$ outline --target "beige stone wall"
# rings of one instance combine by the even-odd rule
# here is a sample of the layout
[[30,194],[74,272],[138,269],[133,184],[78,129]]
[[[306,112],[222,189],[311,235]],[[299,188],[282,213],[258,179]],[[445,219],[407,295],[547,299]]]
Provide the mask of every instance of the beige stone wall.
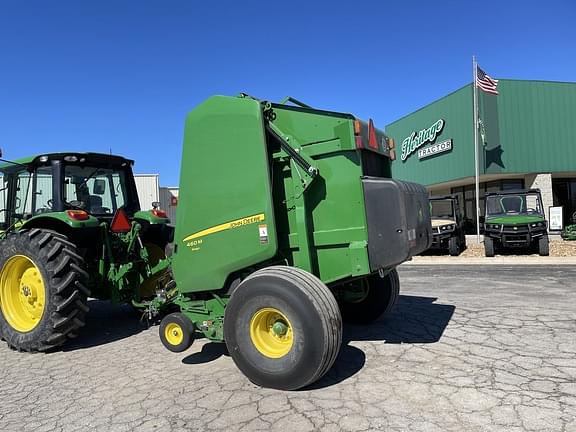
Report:
[[525,187],[528,189],[536,188],[540,189],[542,197],[544,211],[547,222],[549,218],[549,207],[553,206],[552,181],[552,177],[550,173],[544,173],[542,174],[527,174],[525,177]]

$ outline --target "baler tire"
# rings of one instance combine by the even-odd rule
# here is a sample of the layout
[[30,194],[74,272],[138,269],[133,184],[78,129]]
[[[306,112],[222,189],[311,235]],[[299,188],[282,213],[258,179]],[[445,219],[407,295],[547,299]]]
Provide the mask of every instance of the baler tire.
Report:
[[549,239],[547,235],[545,235],[538,240],[538,251],[540,256],[549,256]]
[[355,324],[369,324],[390,313],[399,298],[400,286],[399,276],[396,269],[392,269],[383,279],[377,274],[373,274],[365,278],[364,282],[368,284],[368,292],[360,301],[350,302],[340,299],[339,303],[341,312],[344,322]]
[[[85,323],[85,316],[88,311],[87,299],[90,293],[86,286],[89,276],[85,269],[84,259],[78,254],[76,246],[63,235],[53,231],[37,228],[12,233],[4,240],[0,252],[0,335],[13,350],[35,352],[46,351],[56,347],[77,335],[79,330]],[[25,306],[27,300],[32,307]]]
[[169,350],[177,353],[185,351],[191,346],[194,341],[194,325],[190,319],[180,312],[176,312],[168,315],[163,318],[160,324],[159,333],[162,344]]
[[451,237],[449,240],[448,247],[450,256],[457,256],[460,254],[461,250],[459,241],[458,237]]
[[494,257],[495,253],[494,244],[493,239],[489,237],[485,237],[484,240],[485,256],[488,257]]
[[[298,268],[282,266],[273,266],[255,272],[243,280],[233,293],[226,307],[224,321],[224,336],[229,353],[237,366],[248,379],[259,386],[283,390],[297,390],[319,380],[332,366],[339,352],[342,338],[342,320],[335,297],[325,284],[312,274]],[[278,322],[285,333],[279,334],[273,329]]]

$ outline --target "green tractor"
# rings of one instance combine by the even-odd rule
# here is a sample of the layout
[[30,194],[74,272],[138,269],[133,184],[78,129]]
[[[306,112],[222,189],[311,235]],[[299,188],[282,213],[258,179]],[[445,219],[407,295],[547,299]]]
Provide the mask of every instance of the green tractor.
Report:
[[[372,124],[348,114],[314,109],[290,97],[281,103],[268,103],[243,94],[238,97],[214,96],[198,106],[187,116],[182,157],[177,222],[173,236],[163,214],[139,211],[128,160],[97,155],[66,154],[41,156],[3,167],[7,183],[7,216],[0,263],[3,337],[17,349],[37,350],[53,346],[76,334],[86,314],[86,296],[133,302],[153,315],[161,312],[160,340],[172,352],[186,351],[197,337],[225,343],[234,362],[251,381],[262,386],[286,390],[299,389],[321,378],[330,369],[338,354],[342,339],[342,321],[367,324],[390,312],[399,297],[400,282],[395,267],[431,246],[432,234],[427,192],[424,186],[390,179],[390,164],[395,155],[394,143]],[[50,186],[42,186],[42,175],[51,175]]]
[[486,212],[484,226],[484,241],[485,253],[486,257],[492,257],[498,249],[510,249],[529,248],[536,249],[541,256],[549,256],[549,241],[547,231],[547,224],[544,213],[541,196],[539,188],[538,189],[503,191],[486,194]]
[[13,348],[24,351],[46,351],[76,336],[83,325],[88,308],[87,298],[108,299],[116,303],[131,303],[136,307],[152,312],[163,305],[162,297],[168,275],[164,252],[165,246],[172,240],[173,230],[165,213],[161,210],[141,211],[132,171],[133,162],[121,157],[91,153],[57,153],[39,155],[0,165],[2,180],[0,219],[0,335]]

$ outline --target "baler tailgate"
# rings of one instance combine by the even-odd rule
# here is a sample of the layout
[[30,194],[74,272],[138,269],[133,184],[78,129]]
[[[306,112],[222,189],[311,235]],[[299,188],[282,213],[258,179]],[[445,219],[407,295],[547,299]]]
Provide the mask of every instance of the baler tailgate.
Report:
[[366,214],[368,230],[368,252],[371,270],[375,271],[384,268],[391,268],[405,261],[411,257],[429,248],[432,241],[432,232],[430,222],[427,190],[422,186],[417,184],[389,179],[372,177],[363,177],[362,182],[364,191]]

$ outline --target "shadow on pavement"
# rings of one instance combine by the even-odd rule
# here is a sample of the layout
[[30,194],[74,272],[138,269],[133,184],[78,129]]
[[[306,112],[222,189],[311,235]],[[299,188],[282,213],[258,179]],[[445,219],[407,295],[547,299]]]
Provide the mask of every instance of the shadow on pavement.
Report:
[[387,343],[433,343],[439,341],[455,310],[455,306],[435,303],[438,298],[402,295],[389,315],[369,325],[346,325],[344,329],[343,344],[352,341],[383,341]]
[[369,325],[344,325],[342,347],[340,352],[331,370],[320,380],[305,389],[310,390],[328,387],[343,381],[351,377],[361,370],[365,363],[366,357],[362,350],[349,344],[353,341],[381,341],[388,344],[405,343],[409,344],[432,343],[439,341],[444,331],[454,314],[455,306],[435,303],[438,298],[401,295],[396,305],[389,315]]
[[[331,386],[350,378],[363,368],[366,361],[366,354],[357,347],[350,345],[351,341],[380,341],[386,344],[405,343],[409,344],[432,343],[439,341],[455,310],[455,306],[435,303],[437,298],[401,295],[391,314],[370,325],[344,325],[342,347],[332,368],[324,377],[304,390],[312,390]],[[125,305],[117,306],[105,301],[89,301],[90,310],[88,314],[85,327],[81,329],[77,338],[70,341],[63,347],[63,351],[69,351],[102,345],[133,336],[148,328],[148,324],[141,321],[131,307]],[[207,363],[229,354],[224,343],[208,343],[203,344],[201,351],[186,356],[181,362],[188,365]]]
[[204,344],[201,351],[192,354],[182,359],[182,363],[190,365],[197,364],[207,363],[215,360],[222,356],[229,356],[229,354],[225,343],[207,342],[209,343]]
[[102,345],[133,336],[150,327],[146,322],[142,322],[136,311],[127,305],[112,305],[109,301],[91,300],[88,303],[90,310],[86,316],[86,325],[80,329],[77,337],[69,341],[62,347],[62,351],[70,351]]

